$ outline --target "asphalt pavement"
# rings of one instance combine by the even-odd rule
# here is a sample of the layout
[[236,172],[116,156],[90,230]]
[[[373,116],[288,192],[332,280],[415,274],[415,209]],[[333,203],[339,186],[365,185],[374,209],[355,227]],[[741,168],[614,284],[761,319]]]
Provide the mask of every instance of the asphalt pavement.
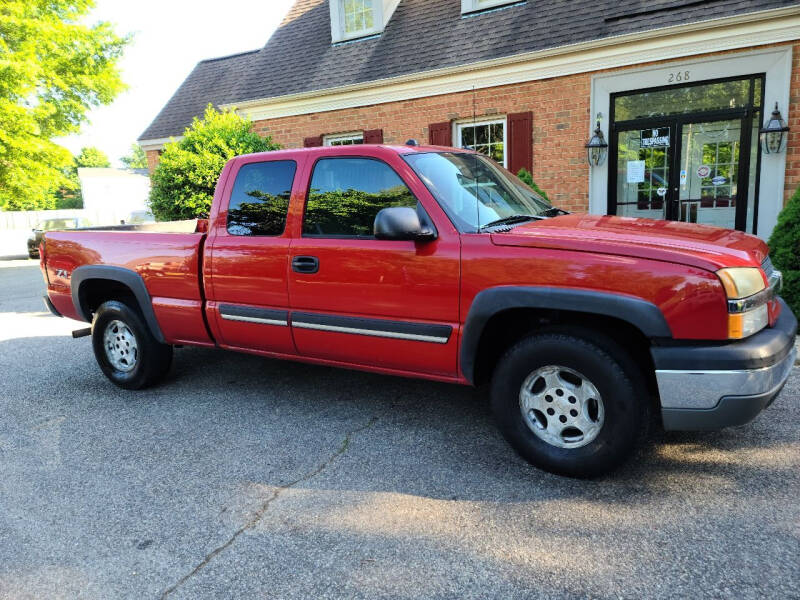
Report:
[[171,375],[162,386],[136,393],[117,389],[104,378],[94,362],[89,338],[73,340],[68,333],[82,325],[42,312],[43,283],[35,260],[0,261],[0,598],[403,598],[800,598],[800,369],[796,368],[781,397],[752,424],[714,433],[661,434],[621,470],[598,481],[569,480],[536,470],[517,457],[494,428],[483,392],[463,387],[303,365],[205,349],[177,349]]

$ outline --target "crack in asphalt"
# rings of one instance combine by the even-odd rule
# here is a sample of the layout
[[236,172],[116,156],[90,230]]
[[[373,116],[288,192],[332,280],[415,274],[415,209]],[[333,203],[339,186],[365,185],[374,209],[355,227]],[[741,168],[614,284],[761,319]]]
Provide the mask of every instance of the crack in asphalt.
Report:
[[264,516],[272,502],[276,500],[283,492],[311,479],[317,476],[348,450],[352,437],[357,434],[373,426],[378,419],[374,415],[366,424],[348,432],[338,449],[312,471],[285,485],[278,487],[271,496],[264,500],[254,515],[225,542],[206,555],[192,570],[163,592],[159,599],[164,600],[204,568],[216,557],[227,549],[246,531],[254,528]]

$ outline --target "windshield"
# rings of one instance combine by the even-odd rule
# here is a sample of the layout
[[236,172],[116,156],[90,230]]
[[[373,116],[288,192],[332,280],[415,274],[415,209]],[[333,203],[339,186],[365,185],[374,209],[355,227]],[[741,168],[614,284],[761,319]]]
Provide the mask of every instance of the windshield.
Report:
[[48,219],[39,223],[37,229],[46,231],[50,231],[60,229],[73,229],[77,227],[76,220],[74,219]]
[[407,154],[404,159],[408,162],[459,229],[465,232],[476,232],[489,225],[509,224],[526,220],[525,218],[543,218],[556,209],[515,176],[486,157],[471,153],[432,153]]

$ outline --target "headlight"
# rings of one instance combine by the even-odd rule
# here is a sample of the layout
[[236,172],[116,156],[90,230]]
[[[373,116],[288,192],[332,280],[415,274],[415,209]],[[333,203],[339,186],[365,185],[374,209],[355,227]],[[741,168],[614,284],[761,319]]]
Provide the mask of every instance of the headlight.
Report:
[[750,267],[722,268],[717,274],[725,290],[728,301],[728,338],[733,339],[741,339],[756,333],[767,326],[769,319],[768,302],[771,296],[771,291],[767,288],[764,276],[760,268]]

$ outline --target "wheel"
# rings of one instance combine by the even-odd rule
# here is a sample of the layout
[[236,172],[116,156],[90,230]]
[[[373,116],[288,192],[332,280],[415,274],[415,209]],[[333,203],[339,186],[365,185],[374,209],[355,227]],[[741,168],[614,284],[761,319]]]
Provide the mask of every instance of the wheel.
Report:
[[39,254],[38,251],[29,251],[28,254],[29,258],[33,259],[37,259],[39,258]]
[[616,344],[600,336],[583,337],[564,333],[542,333],[526,338],[511,348],[499,362],[493,374],[491,386],[492,411],[502,433],[518,453],[533,465],[553,473],[580,478],[601,476],[619,465],[632,453],[637,442],[646,436],[649,420],[649,402],[643,377],[631,359]]
[[145,388],[161,380],[170,369],[173,353],[172,346],[159,343],[153,336],[139,312],[122,301],[108,301],[101,305],[95,314],[92,327],[93,347],[96,359],[102,371],[113,383],[122,388],[134,390]]

